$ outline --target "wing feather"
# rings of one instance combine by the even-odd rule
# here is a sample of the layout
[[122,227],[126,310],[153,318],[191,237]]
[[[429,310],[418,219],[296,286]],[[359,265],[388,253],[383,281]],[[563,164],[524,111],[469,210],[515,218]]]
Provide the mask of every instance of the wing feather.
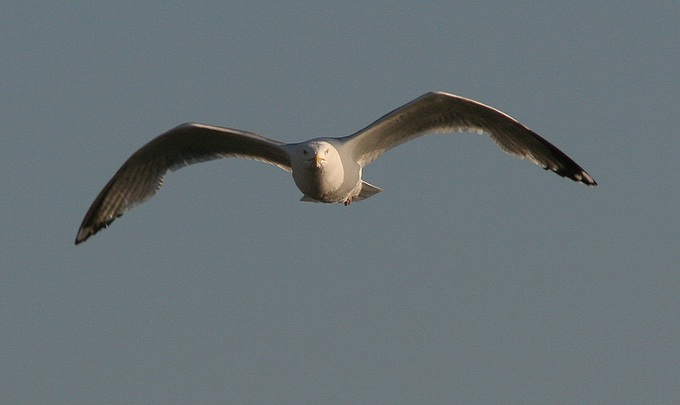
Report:
[[152,197],[161,186],[167,170],[175,171],[188,165],[220,158],[237,157],[256,160],[268,163],[287,171],[291,170],[289,155],[282,143],[248,132],[232,129],[193,123],[187,123],[174,128],[154,139],[138,150],[124,163],[99,194],[87,212],[77,234],[75,243],[79,244],[102,228],[107,226],[126,211]]
[[597,184],[594,179],[570,158],[556,147],[531,130],[503,112],[475,101],[443,92],[430,92],[385,115],[367,127],[350,136],[341,139],[354,151],[356,161],[365,166],[389,150],[405,142],[429,133],[456,132],[467,132],[486,133],[508,154],[530,161],[561,176],[592,186]]

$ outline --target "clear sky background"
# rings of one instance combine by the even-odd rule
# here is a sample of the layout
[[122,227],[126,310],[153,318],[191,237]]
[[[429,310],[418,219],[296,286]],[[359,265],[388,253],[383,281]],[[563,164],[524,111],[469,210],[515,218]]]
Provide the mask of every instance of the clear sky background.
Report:
[[[676,2],[461,2],[448,0],[427,2],[190,2],[185,3],[4,1],[0,9],[0,120],[2,127],[0,162],[0,392],[7,403],[150,403],[411,404],[680,403],[680,183],[678,169],[680,146],[680,5]],[[72,245],[78,227],[92,200],[129,155],[153,137],[183,122],[193,121],[248,130],[285,142],[351,134],[389,111],[433,89],[480,100],[515,117],[570,155],[601,184],[592,189],[503,154],[487,137],[465,134],[427,136],[393,150],[365,169],[364,178],[386,192],[351,206],[302,203],[289,173],[257,162],[228,159],[193,166],[169,175],[161,192],[79,247]]]

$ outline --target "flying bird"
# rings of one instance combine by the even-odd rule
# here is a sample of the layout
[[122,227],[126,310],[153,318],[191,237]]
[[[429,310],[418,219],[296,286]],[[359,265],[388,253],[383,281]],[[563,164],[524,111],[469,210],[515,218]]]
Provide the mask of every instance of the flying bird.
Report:
[[569,157],[543,138],[505,113],[473,100],[442,92],[430,92],[394,110],[352,135],[337,138],[329,137],[316,138],[300,143],[284,143],[245,131],[196,123],[184,123],[160,135],[139,149],[124,163],[99,194],[87,212],[77,233],[75,244],[80,244],[128,210],[152,197],[161,186],[165,173],[169,170],[174,171],[188,165],[220,158],[237,157],[265,162],[292,173],[293,180],[303,195],[301,201],[348,204],[366,199],[383,190],[362,180],[363,168],[389,150],[403,143],[429,133],[462,132],[486,133],[508,154],[531,161],[544,169],[590,186],[597,186],[595,180]]

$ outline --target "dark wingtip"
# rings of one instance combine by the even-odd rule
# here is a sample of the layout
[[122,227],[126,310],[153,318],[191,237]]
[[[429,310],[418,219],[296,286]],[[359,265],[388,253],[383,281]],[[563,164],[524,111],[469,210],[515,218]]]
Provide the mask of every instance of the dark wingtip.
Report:
[[83,231],[79,231],[77,235],[74,243],[76,246],[80,244],[86,240],[91,235],[81,235],[81,232]]
[[551,166],[553,165],[547,165],[542,168],[552,171],[562,177],[568,178],[576,182],[579,182],[589,186],[595,187],[599,184],[582,168],[567,156],[560,152],[562,156],[562,158],[566,160],[567,164]]
[[[106,228],[117,218],[114,218],[103,222],[92,224],[87,224],[87,216],[86,218],[78,231],[75,241],[75,245],[78,245],[85,241],[93,235],[100,231],[101,229]],[[122,215],[121,213],[118,217]]]
[[599,184],[586,172],[582,170],[581,172],[576,175],[573,179],[589,186],[595,187]]
[[92,235],[97,232],[93,230],[89,227],[82,227],[81,225],[81,227],[78,231],[75,241],[75,245],[78,245],[85,241]]

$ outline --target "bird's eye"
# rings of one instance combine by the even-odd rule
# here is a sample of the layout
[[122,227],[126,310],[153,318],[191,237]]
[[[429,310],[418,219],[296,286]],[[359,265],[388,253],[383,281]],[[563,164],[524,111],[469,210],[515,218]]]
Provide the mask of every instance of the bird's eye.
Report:
[[306,153],[308,153],[306,149],[303,149],[303,154],[306,155],[308,154]]

